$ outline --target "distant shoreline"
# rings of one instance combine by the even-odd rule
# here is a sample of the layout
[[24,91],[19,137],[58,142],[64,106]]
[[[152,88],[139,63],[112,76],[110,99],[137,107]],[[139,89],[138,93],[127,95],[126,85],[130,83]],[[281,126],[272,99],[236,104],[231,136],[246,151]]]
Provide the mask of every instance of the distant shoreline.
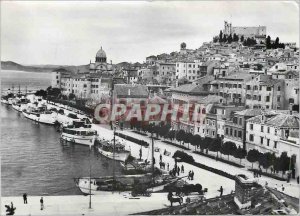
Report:
[[1,72],[5,71],[3,72],[5,72],[9,71],[15,73],[13,72],[17,72],[32,73],[51,73],[51,71],[28,71],[30,70],[27,71],[23,70],[9,69],[2,69],[1,67]]

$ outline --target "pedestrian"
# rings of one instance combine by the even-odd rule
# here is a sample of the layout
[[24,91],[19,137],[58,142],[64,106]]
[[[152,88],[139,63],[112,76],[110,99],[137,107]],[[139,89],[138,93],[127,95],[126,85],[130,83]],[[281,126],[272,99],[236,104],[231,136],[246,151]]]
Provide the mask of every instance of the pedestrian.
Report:
[[164,153],[164,155],[166,155],[166,151],[167,152],[165,148]]
[[188,180],[191,180],[191,171],[189,171],[188,176]]
[[25,193],[24,192],[23,197],[24,204],[27,204],[27,194]]
[[177,174],[179,177],[180,170],[179,165],[177,168]]
[[39,210],[43,210],[44,208],[44,204],[43,197],[41,197],[40,201],[41,209]]
[[297,178],[297,182],[299,185],[299,175]]
[[274,169],[273,171],[273,167],[271,167],[271,173],[273,173]]
[[162,155],[160,153],[160,161],[162,161]]
[[282,186],[282,191],[286,190],[285,189],[283,185]]
[[194,172],[192,170],[191,175],[191,180],[194,180]]
[[169,163],[167,163],[167,169],[169,172]]
[[221,186],[219,190],[220,194],[220,197],[222,197],[223,193],[223,187]]
[[257,172],[253,171],[254,178],[256,178],[256,173]]
[[139,156],[141,161],[142,153],[142,146],[139,151]]
[[182,164],[181,168],[181,172],[184,173],[184,166]]
[[153,165],[155,165],[155,158],[153,156]]
[[260,169],[259,167],[259,174],[261,178],[262,171],[261,167]]

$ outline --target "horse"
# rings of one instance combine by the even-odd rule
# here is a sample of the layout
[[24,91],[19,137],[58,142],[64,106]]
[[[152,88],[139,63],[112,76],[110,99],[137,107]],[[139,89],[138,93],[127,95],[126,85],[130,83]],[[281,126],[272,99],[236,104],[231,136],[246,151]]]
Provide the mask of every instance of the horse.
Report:
[[183,199],[180,195],[179,197],[169,197],[168,200],[169,200],[171,204],[171,208],[173,205],[173,203],[177,202],[181,205],[182,202],[183,204]]

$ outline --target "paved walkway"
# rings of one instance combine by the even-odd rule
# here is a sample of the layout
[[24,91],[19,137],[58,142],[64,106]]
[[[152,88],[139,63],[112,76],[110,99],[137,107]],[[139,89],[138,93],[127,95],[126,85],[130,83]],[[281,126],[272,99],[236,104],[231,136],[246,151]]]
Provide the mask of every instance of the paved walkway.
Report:
[[[159,140],[155,141],[155,147],[159,147],[162,151],[161,152],[162,154],[164,149],[167,149],[167,151],[171,152],[171,157],[176,150],[187,151],[191,155],[192,155],[196,162],[199,162],[203,164],[226,172],[233,175],[244,174],[249,177],[253,177],[253,173],[249,171],[245,168],[239,168],[204,156],[193,153],[192,154],[192,150],[183,150],[179,148],[165,143]],[[261,184],[264,185],[268,181],[268,186],[282,191],[282,185],[285,187],[283,192],[291,196],[299,198],[300,186],[294,182],[288,183],[285,181],[281,181],[265,176],[260,177],[255,179]],[[101,137],[102,136],[111,139],[113,132],[106,128],[102,127],[102,125],[94,125],[95,129],[97,129]],[[128,135],[151,143],[150,137],[146,137],[128,130],[119,131]],[[219,180],[212,178],[208,180],[212,185],[218,186],[215,188],[210,188],[213,190],[217,190],[221,185],[224,186],[223,181],[218,184]],[[193,166],[189,169],[193,169],[195,173],[196,178],[198,172],[202,172],[202,169]],[[137,157],[139,153],[135,153],[140,149],[135,147],[133,153],[133,155]],[[159,153],[155,153],[155,157],[156,161],[159,161]],[[149,150],[151,154],[150,148],[147,149],[143,148],[143,154]],[[170,167],[173,167],[174,160],[170,160]],[[202,177],[200,183],[204,180]],[[227,188],[231,191],[231,187]],[[216,182],[213,184],[210,182]],[[131,143],[127,141],[126,143]],[[132,146],[132,144],[129,145]]]
[[23,204],[23,197],[1,197],[1,215],[5,215],[6,208],[3,206],[8,205],[12,202],[16,208],[15,215],[86,215],[101,215],[105,216],[112,215],[125,215],[162,208],[169,204],[166,194],[154,194],[150,197],[139,197],[138,199],[134,199],[127,193],[118,194],[120,193],[103,192],[103,195],[92,195],[92,209],[89,209],[89,196],[78,195],[76,196],[44,196],[44,210],[40,210],[40,197],[34,196],[35,197],[28,196],[28,204]]

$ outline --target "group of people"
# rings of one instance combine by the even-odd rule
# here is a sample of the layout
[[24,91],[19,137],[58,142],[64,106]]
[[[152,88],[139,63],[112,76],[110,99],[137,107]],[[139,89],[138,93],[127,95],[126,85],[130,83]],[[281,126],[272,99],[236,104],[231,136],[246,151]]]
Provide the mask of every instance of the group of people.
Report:
[[[181,169],[178,165],[177,167],[177,163],[175,163],[175,165],[173,169],[169,171],[169,174],[172,176],[179,176],[180,173],[184,173],[184,165],[181,165]],[[168,163],[168,167],[169,169],[169,165]]]
[[[43,197],[40,198],[40,203],[41,209],[39,210],[43,210],[44,208],[44,204]],[[25,193],[24,192],[23,197],[24,204],[25,204],[29,203],[27,201],[27,193]]]
[[190,170],[188,174],[188,180],[194,180],[194,174],[193,170]]
[[261,176],[262,171],[261,168],[259,168],[259,171],[255,171],[255,169],[253,172],[254,178],[262,177]]

